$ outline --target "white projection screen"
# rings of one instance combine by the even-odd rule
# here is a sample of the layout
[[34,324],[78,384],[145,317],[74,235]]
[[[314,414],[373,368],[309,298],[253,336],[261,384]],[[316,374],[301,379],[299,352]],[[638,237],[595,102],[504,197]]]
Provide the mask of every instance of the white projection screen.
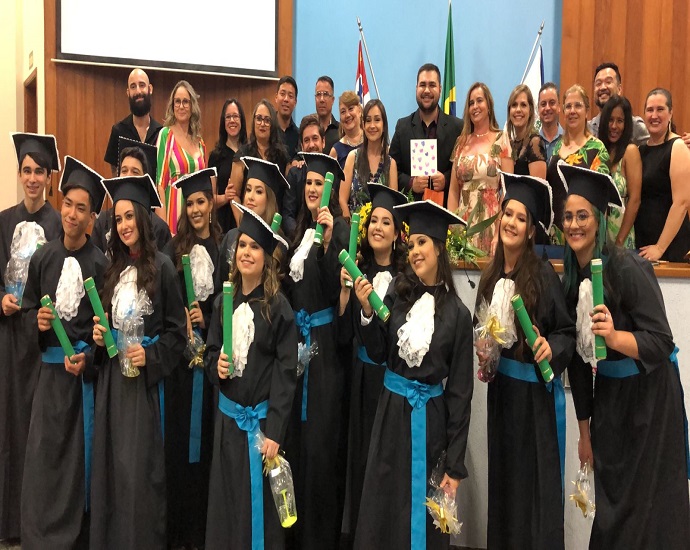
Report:
[[136,1],[100,0],[57,0],[57,61],[120,66],[136,66],[193,72],[272,78],[277,76],[277,0],[140,0]]

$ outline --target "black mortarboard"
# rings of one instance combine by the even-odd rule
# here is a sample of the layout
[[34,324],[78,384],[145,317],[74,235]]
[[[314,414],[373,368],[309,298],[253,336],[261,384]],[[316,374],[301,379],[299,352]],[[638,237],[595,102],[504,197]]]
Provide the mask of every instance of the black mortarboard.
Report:
[[409,225],[409,234],[423,234],[438,240],[443,243],[446,242],[449,225],[458,224],[466,225],[466,222],[448,210],[428,199],[423,201],[409,203],[394,207],[401,219]]
[[148,174],[141,176],[128,176],[101,180],[114,205],[118,200],[130,200],[139,203],[148,210],[152,208],[161,208],[162,204],[154,183]]
[[612,178],[607,174],[576,166],[572,166],[562,161],[559,161],[557,167],[561,181],[566,191],[567,196],[573,195],[579,195],[586,199],[602,213],[607,213],[609,205],[622,207],[623,203],[619,192]]
[[262,159],[254,157],[245,156],[240,158],[247,169],[247,180],[251,178],[259,180],[269,187],[278,198],[282,195],[281,187],[291,188],[289,184],[280,169],[278,165]]
[[399,213],[393,208],[396,206],[402,205],[407,203],[407,197],[403,194],[388,187],[382,184],[374,183],[370,183],[367,185],[372,202],[371,212],[373,212],[376,208],[381,207],[387,210],[393,215],[396,225],[399,225]]
[[524,175],[519,175],[501,172],[501,181],[504,188],[502,205],[511,200],[515,200],[523,204],[529,212],[536,225],[541,227],[543,231],[547,234],[553,222],[554,215],[553,210],[552,192],[550,184],[546,180],[536,177]]
[[299,154],[306,162],[308,171],[312,171],[318,173],[323,176],[328,172],[333,173],[335,179],[334,183],[337,187],[337,180],[344,181],[345,177],[344,173],[337,160],[334,158],[322,153],[314,153],[300,152]]
[[149,174],[154,182],[157,181],[157,149],[155,146],[142,142],[133,140],[119,135],[118,140],[118,175],[120,170],[121,158],[121,154],[124,149],[134,147],[141,149],[145,156],[148,166],[143,169]]
[[275,248],[279,242],[283,244],[287,250],[288,246],[286,241],[276,233],[274,233],[270,226],[260,217],[253,211],[233,200],[233,206],[236,206],[243,214],[238,229],[239,232],[247,235],[259,244],[268,254],[272,254]]
[[177,188],[180,189],[185,200],[194,193],[202,191],[213,191],[211,178],[217,175],[216,168],[207,168],[183,176],[176,180],[173,185]]
[[88,192],[93,201],[95,214],[99,214],[104,200],[106,191],[101,184],[102,176],[80,161],[66,154],[64,162],[65,166],[61,176],[58,189],[65,196],[70,189],[77,187],[83,189]]
[[47,135],[31,133],[23,133],[17,132],[11,134],[16,152],[18,162],[27,153],[40,153],[49,163],[51,171],[60,171],[61,167],[60,164],[59,153],[57,147],[56,138],[52,135]]

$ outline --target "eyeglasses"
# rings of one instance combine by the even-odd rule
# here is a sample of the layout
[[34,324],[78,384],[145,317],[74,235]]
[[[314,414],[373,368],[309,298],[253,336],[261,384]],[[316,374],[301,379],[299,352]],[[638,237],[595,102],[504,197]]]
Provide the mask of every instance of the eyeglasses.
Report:
[[573,213],[567,212],[563,215],[563,227],[571,226],[574,219],[576,222],[578,227],[582,228],[586,226],[591,215],[585,211],[578,211],[573,217]]
[[334,95],[326,91],[320,91],[315,93],[315,98],[318,99],[327,99],[334,96]]
[[566,103],[564,106],[564,111],[580,110],[584,108],[585,107],[584,103],[580,102],[576,102],[574,103]]
[[180,108],[178,107],[188,108],[191,104],[191,100],[186,98],[185,99],[175,98],[173,102],[174,106]]
[[256,115],[254,118],[256,124],[270,126],[272,121],[270,117],[266,116],[267,117],[264,117],[260,115]]
[[240,115],[238,114],[230,114],[224,116],[225,121],[239,121],[240,119]]

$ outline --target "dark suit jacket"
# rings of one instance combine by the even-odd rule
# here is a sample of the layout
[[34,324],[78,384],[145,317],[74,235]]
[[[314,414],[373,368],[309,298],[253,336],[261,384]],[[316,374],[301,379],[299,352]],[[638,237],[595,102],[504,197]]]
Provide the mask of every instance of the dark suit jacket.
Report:
[[[390,156],[395,159],[397,165],[399,190],[406,194],[410,191],[410,139],[425,139],[423,123],[420,118],[418,109],[409,116],[399,119],[390,146]],[[447,201],[452,165],[451,155],[457,139],[463,127],[463,120],[439,111],[437,126],[437,146],[438,150],[437,169],[444,174],[446,182],[444,193],[444,207]],[[422,194],[414,193],[415,200],[421,200]]]

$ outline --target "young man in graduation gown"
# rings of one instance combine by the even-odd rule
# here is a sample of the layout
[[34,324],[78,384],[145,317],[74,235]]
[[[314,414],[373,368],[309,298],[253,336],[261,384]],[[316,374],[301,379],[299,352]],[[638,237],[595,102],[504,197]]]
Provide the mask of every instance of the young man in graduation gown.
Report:
[[[23,303],[27,317],[38,324],[37,338],[28,345],[41,348],[41,359],[29,431],[22,492],[22,548],[26,550],[88,548],[88,525],[91,439],[93,427],[94,390],[93,385],[96,373],[93,364],[93,310],[82,282],[91,276],[99,289],[108,259],[93,244],[86,233],[88,226],[100,210],[105,194],[100,182],[102,176],[68,155],[59,188],[64,196],[61,211],[63,235],[42,247],[32,258]],[[51,298],[75,352],[73,356],[67,358],[49,321],[54,318],[49,308],[41,306],[40,300],[45,294]]]
[[[17,155],[19,179],[24,190],[24,199],[17,205],[0,212],[0,345],[0,455],[0,540],[17,539],[20,535],[20,503],[24,458],[33,394],[40,357],[38,346],[28,344],[35,341],[36,325],[27,324],[20,312],[21,285],[16,285],[19,277],[25,283],[28,261],[36,246],[56,238],[61,230],[60,216],[44,198],[45,188],[50,185],[52,171],[60,171],[59,156],[54,136],[20,133],[14,133],[12,137]],[[23,276],[18,277],[11,273],[22,267]],[[12,259],[10,272],[6,271]],[[12,242],[16,251],[12,255]]]
[[[119,177],[148,175],[156,182],[157,161],[156,157],[157,151],[156,147],[145,143],[141,143],[121,136],[118,140]],[[109,244],[112,233],[112,213],[110,208],[103,211],[98,217],[94,223],[91,239],[94,244],[105,253]],[[162,251],[165,246],[172,238],[167,224],[151,210],[150,214],[152,223],[154,236],[158,250]]]

